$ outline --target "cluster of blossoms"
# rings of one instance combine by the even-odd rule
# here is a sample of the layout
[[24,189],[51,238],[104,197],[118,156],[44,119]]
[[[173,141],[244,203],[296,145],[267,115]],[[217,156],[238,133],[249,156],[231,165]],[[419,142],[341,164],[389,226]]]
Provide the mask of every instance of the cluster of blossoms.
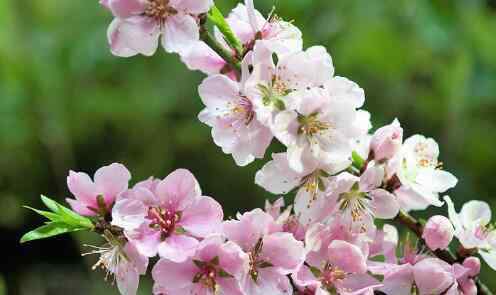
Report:
[[[66,183],[76,199],[66,199],[75,213],[89,218],[90,228],[103,236],[108,244],[91,252],[102,255],[97,264],[113,275],[122,294],[136,294],[140,275],[147,273],[149,259],[159,257],[151,271],[154,281],[153,294],[229,295],[288,294],[311,295],[339,294],[346,295],[373,294],[409,295],[456,294],[473,295],[488,291],[478,279],[480,268],[479,254],[492,269],[496,269],[496,231],[491,224],[491,210],[485,202],[470,201],[457,213],[450,198],[440,196],[456,185],[458,180],[439,163],[439,147],[433,139],[417,134],[403,140],[403,130],[398,120],[371,133],[370,114],[362,108],[365,102],[364,90],[349,79],[335,75],[331,56],[324,47],[315,46],[304,49],[300,29],[272,14],[267,19],[255,9],[252,0],[239,5],[224,19],[211,0],[100,0],[115,17],[107,32],[112,54],[123,57],[154,54],[160,42],[167,52],[177,53],[189,69],[201,71],[208,75],[199,87],[199,95],[205,106],[197,118],[211,128],[214,142],[241,167],[264,157],[274,138],[286,148],[277,154],[256,173],[255,182],[269,192],[295,199],[286,208],[283,196],[273,203],[267,202],[264,209],[255,209],[225,221],[221,205],[211,197],[203,196],[196,178],[187,170],[176,170],[163,179],[150,178],[129,187],[131,175],[122,164],[113,164],[99,169],[92,180],[86,173],[70,172]],[[434,216],[424,224],[414,219],[408,212],[447,204],[449,217]],[[397,229],[391,224],[376,226],[377,219],[402,223],[417,235],[417,241],[400,241]],[[449,247],[455,236],[461,245],[455,255]],[[62,232],[82,230],[86,218],[78,223]],[[57,224],[60,220],[44,211],[43,215]],[[213,21],[214,34],[208,32],[206,22]],[[38,235],[25,240],[43,238]]]

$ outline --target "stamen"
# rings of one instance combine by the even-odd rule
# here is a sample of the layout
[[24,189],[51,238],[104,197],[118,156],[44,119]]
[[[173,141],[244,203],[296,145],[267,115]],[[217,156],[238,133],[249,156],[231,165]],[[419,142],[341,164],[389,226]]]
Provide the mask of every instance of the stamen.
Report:
[[169,5],[170,0],[148,0],[148,3],[145,9],[144,13],[145,15],[154,19],[158,22],[163,23],[166,21],[169,16],[177,14],[177,10],[170,6]]

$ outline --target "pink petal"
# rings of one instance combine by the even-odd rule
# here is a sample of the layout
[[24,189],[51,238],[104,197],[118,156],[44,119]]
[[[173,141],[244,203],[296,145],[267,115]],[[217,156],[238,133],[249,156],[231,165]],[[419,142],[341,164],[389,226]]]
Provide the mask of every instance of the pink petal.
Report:
[[395,196],[385,190],[381,189],[377,189],[370,192],[370,195],[372,199],[371,204],[373,213],[375,217],[383,219],[391,219],[395,217],[399,212],[399,204]]
[[335,240],[330,244],[328,248],[329,260],[332,264],[349,273],[365,273],[367,270],[366,259],[361,250],[356,246],[347,242],[339,240]]
[[195,14],[199,14],[208,12],[213,5],[213,0],[172,0],[169,2],[171,6],[178,10],[180,10],[187,13]]
[[251,251],[261,237],[269,233],[272,227],[275,223],[274,219],[270,215],[258,208],[245,213],[237,220],[228,220],[223,223],[223,231],[228,239],[238,244],[244,251]]
[[74,211],[81,215],[86,216],[96,216],[97,214],[96,212],[89,209],[88,209],[87,205],[77,200],[66,198],[67,203],[68,202],[72,209]]
[[146,6],[146,2],[142,0],[109,0],[109,5],[110,9],[115,16],[121,19],[140,14],[145,10]]
[[384,285],[380,290],[387,294],[407,295],[411,295],[411,291],[414,280],[413,275],[413,270],[411,264],[404,264],[402,265],[392,266],[388,268],[389,271],[386,275],[384,281]]
[[240,96],[239,95],[240,90],[238,84],[223,75],[215,75],[205,78],[201,84],[198,89],[199,94],[202,101],[205,106],[212,111],[216,110],[224,110],[229,102]]
[[200,41],[195,44],[188,53],[182,55],[181,59],[186,65],[190,70],[199,70],[208,75],[219,74],[221,70],[225,67],[226,63],[220,56],[207,45],[203,42]]
[[116,202],[112,209],[112,224],[120,227],[126,230],[133,230],[137,228],[145,221],[145,217],[147,214],[147,209],[141,201],[137,200],[128,199],[124,199]]
[[198,25],[196,21],[192,16],[180,14],[174,16],[170,16],[165,23],[163,35],[162,40],[162,45],[167,52],[183,54],[187,53],[190,48],[199,40],[199,29]]
[[158,252],[161,257],[176,262],[183,262],[195,253],[196,247],[199,242],[194,238],[183,235],[177,235],[173,234],[164,241],[159,244],[158,248]]
[[165,259],[160,259],[153,268],[152,273],[153,280],[159,285],[166,287],[167,291],[174,290],[178,290],[186,287],[193,284],[192,282],[195,275],[198,269],[190,260],[179,263],[175,262]]
[[118,56],[130,56],[139,53],[149,57],[154,54],[158,46],[158,41],[160,33],[158,24],[151,18],[140,16],[134,16],[126,19],[115,19],[109,30],[108,35],[112,53]]
[[210,234],[218,232],[220,229],[221,223],[223,219],[223,211],[221,205],[213,199],[209,197],[200,197],[189,207],[184,210],[181,218],[180,225],[186,229],[188,233],[198,237],[205,237]]
[[70,171],[67,180],[67,184],[70,191],[75,197],[86,205],[96,205],[96,201],[97,191],[95,185],[91,179],[86,173]]
[[[305,259],[305,251],[303,243],[295,239],[292,234],[288,233],[279,232],[274,234],[266,235],[263,239],[263,244],[261,258],[262,259],[271,263],[277,269],[280,274],[285,275],[295,272],[301,266]],[[284,252],[284,256],[280,254]]]
[[115,274],[115,277],[120,294],[125,295],[134,295],[137,293],[139,281],[139,275],[136,268],[130,263],[125,262],[121,262],[118,266],[118,268]]
[[136,248],[132,243],[127,243],[124,248],[124,251],[131,262],[138,272],[138,273],[142,275],[146,274],[146,271],[148,266],[149,258],[145,256],[140,254]]
[[97,186],[98,193],[102,193],[105,200],[106,204],[112,203],[118,195],[125,191],[128,187],[128,183],[131,177],[131,175],[127,168],[121,164],[115,163],[108,166],[103,167],[97,170],[94,177],[96,188]]
[[455,280],[451,271],[451,266],[445,262],[439,259],[435,258],[427,258],[415,264],[414,269],[414,274],[415,282],[421,295],[434,294],[439,294],[447,290],[455,281]]
[[158,247],[161,242],[161,236],[160,232],[150,228],[149,223],[143,223],[138,229],[130,232],[125,232],[127,237],[133,244],[137,249],[139,253],[148,257],[152,257],[157,255]]
[[368,192],[380,186],[383,180],[384,176],[384,170],[382,167],[378,166],[372,166],[367,168],[365,172],[361,175],[360,180],[360,191],[364,192]]
[[158,184],[156,190],[156,194],[160,200],[161,204],[169,209],[172,209],[176,211],[181,211],[189,206],[202,194],[198,183],[195,177],[187,170],[183,169],[179,169],[174,171]]
[[382,286],[382,285],[378,280],[371,276],[366,274],[354,274],[348,276],[343,280],[336,283],[338,286],[339,294],[346,295],[362,295],[369,294],[373,295],[374,294],[373,290],[378,288]]

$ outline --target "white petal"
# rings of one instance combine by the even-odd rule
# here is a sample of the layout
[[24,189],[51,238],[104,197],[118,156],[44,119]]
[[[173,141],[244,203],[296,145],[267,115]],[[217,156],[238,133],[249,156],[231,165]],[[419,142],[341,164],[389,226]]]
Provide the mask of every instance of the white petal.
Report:
[[468,227],[472,224],[477,223],[484,225],[488,224],[491,220],[491,209],[489,205],[485,202],[476,200],[472,200],[464,204],[460,212],[460,216],[462,224],[466,227]]
[[444,192],[449,189],[455,187],[458,181],[457,178],[450,173],[449,172],[437,169],[421,169],[419,173],[416,178],[417,183],[421,185],[434,192],[438,192],[440,193]]
[[383,219],[392,219],[398,214],[399,210],[399,204],[395,196],[385,190],[381,189],[370,191],[370,195],[372,199],[371,203],[373,212],[376,217]]
[[162,38],[162,45],[167,52],[177,53],[184,54],[188,53],[189,49],[193,47],[199,39],[199,29],[198,25],[193,17],[188,15],[178,14],[168,18],[164,26],[164,35]]
[[302,175],[290,169],[286,153],[272,154],[273,160],[264,165],[264,167],[257,172],[255,178],[255,183],[274,194],[285,194],[289,192],[298,185],[300,184]]

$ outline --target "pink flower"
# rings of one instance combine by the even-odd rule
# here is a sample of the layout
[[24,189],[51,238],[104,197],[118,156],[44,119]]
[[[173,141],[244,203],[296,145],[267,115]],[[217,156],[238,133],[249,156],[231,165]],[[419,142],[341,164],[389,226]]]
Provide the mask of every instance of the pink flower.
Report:
[[253,107],[253,103],[250,98],[244,94],[244,84],[235,82],[223,75],[214,75],[205,79],[199,87],[199,93],[202,100],[206,107],[198,116],[202,122],[212,127],[212,136],[216,144],[221,147],[226,154],[232,154],[237,165],[242,166],[248,165],[256,158],[263,158],[266,150],[271,142],[273,137],[269,129],[260,123]]
[[391,160],[390,166],[390,170],[395,171],[388,173],[392,175],[395,173],[401,182],[401,187],[394,192],[398,198],[402,209],[407,210],[423,210],[432,205],[440,207],[444,204],[439,199],[439,194],[453,188],[457,183],[457,178],[450,173],[441,169],[441,164],[438,160],[439,154],[439,148],[437,143],[431,138],[427,138],[421,135],[415,135],[406,139],[400,151],[395,158]]
[[324,235],[315,235],[311,234],[311,240],[306,240],[310,251],[307,255],[306,263],[294,277],[295,282],[304,292],[314,290],[316,294],[326,295],[327,294],[372,294],[373,290],[380,287],[381,283],[371,276],[367,274],[366,255],[360,247],[343,240],[333,240],[328,238],[324,238]]
[[241,248],[232,242],[224,242],[223,238],[219,236],[211,236],[200,242],[193,256],[182,262],[176,262],[165,259],[161,259],[154,267],[152,271],[152,275],[155,283],[154,288],[154,294],[158,295],[163,294],[192,294],[213,295],[217,294],[230,295],[244,295],[239,282],[248,268],[249,260],[248,255],[241,250]]
[[190,50],[185,53],[181,53],[181,59],[184,64],[191,70],[199,70],[208,75],[221,74],[225,74],[234,81],[236,81],[236,76],[226,61],[222,58],[211,48],[207,44],[202,41],[198,41],[192,46]]
[[114,163],[108,166],[105,166],[97,170],[94,176],[94,183],[86,173],[70,171],[67,180],[67,184],[70,191],[76,199],[67,198],[66,200],[75,212],[85,216],[95,216],[99,214],[105,215],[111,208],[116,198],[128,188],[128,183],[131,177],[130,172],[121,164]]
[[259,209],[255,209],[238,217],[238,220],[230,220],[224,222],[224,232],[228,239],[239,245],[250,256],[250,266],[249,271],[243,282],[243,290],[248,294],[256,295],[271,294],[292,294],[292,287],[286,275],[296,272],[304,262],[305,254],[303,243],[295,239],[291,233],[282,232],[282,226],[277,224],[272,216]]
[[336,176],[331,178],[327,200],[328,203],[335,204],[331,211],[324,212],[324,216],[330,216],[336,214],[351,231],[357,233],[362,233],[375,230],[374,222],[374,218],[387,219],[392,219],[399,213],[399,205],[395,196],[385,190],[380,188],[384,179],[384,171],[383,167],[370,163],[366,171],[359,177],[353,175],[347,172],[344,172]]
[[402,144],[403,138],[403,130],[400,125],[399,121],[395,119],[392,124],[379,128],[374,134],[371,140],[370,147],[376,161],[384,161],[393,158],[400,149]]
[[213,4],[213,0],[105,0],[104,6],[109,7],[115,18],[108,29],[108,38],[112,53],[115,55],[125,57],[141,54],[149,56],[154,54],[158,46],[160,37],[162,45],[167,52],[175,52],[180,53],[185,52],[199,40],[199,29],[197,21],[197,16],[208,11]]
[[112,212],[113,219],[112,224],[123,228],[127,237],[137,248],[140,253],[149,257],[154,257],[157,253],[162,257],[177,262],[183,261],[193,254],[198,243],[197,238],[202,238],[219,231],[223,216],[222,208],[214,199],[201,195],[201,190],[194,176],[188,170],[180,169],[173,172],[160,182],[149,181],[138,184],[120,200],[115,205]]
[[432,217],[431,217],[425,225],[422,237],[425,241],[428,247],[432,250],[443,249],[447,249],[454,236],[454,229],[450,221],[444,216],[437,215]]

